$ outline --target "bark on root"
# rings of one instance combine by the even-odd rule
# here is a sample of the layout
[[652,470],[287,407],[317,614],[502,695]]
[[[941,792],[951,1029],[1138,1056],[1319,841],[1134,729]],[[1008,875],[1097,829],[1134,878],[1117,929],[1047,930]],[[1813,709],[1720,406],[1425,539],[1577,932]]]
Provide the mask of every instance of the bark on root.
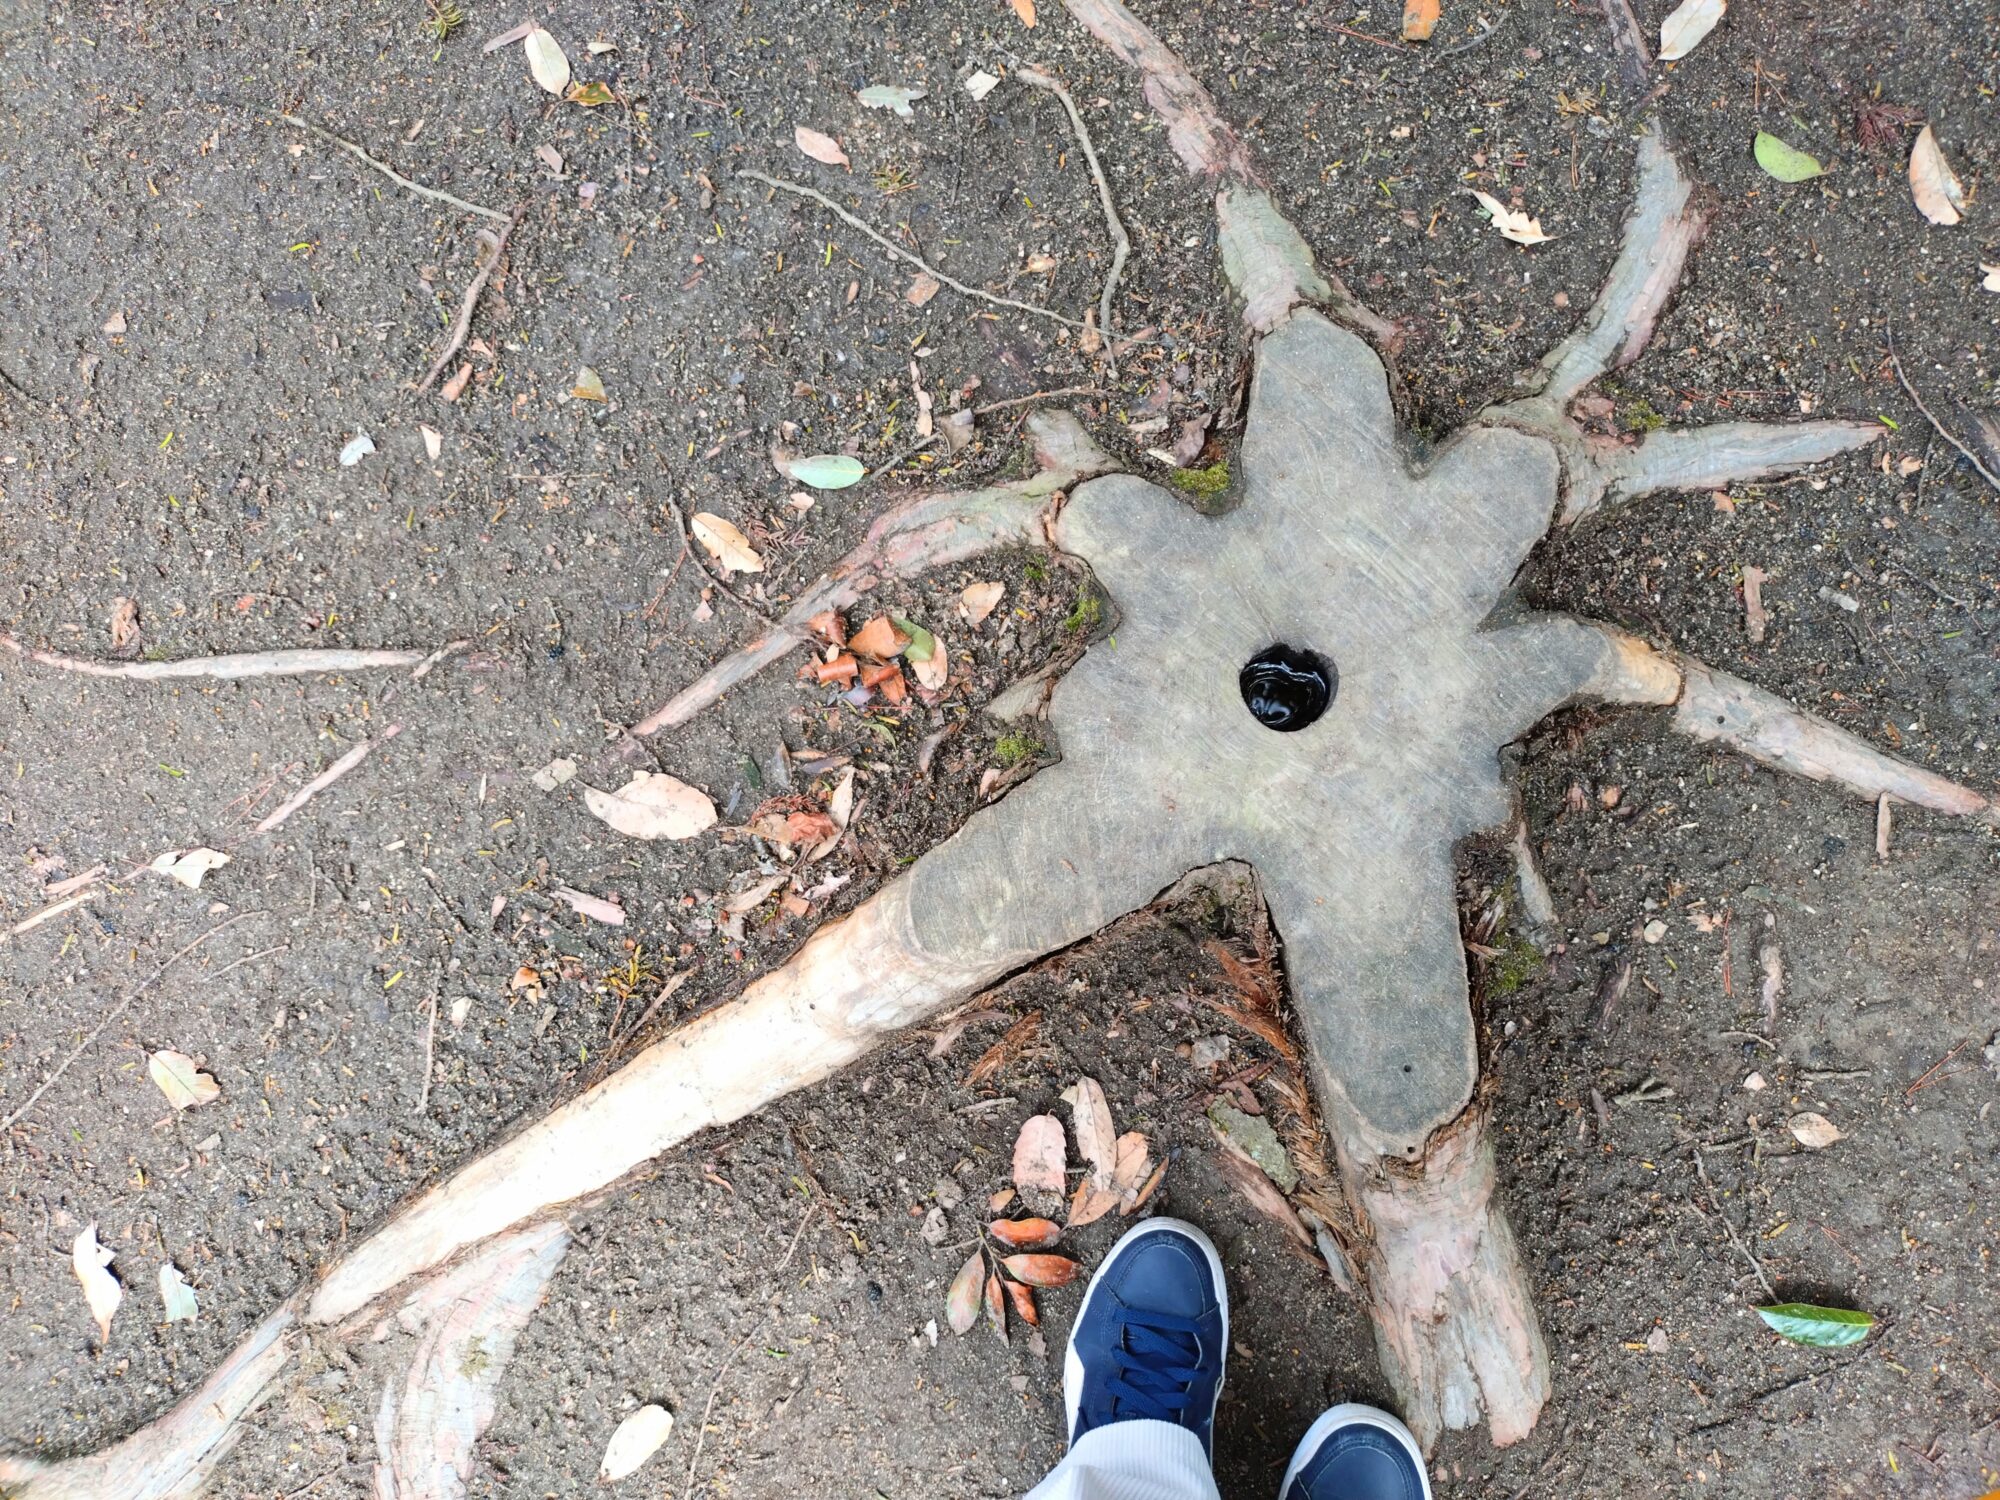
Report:
[[1370,1232],[1362,1257],[1379,1357],[1405,1420],[1428,1451],[1444,1432],[1487,1423],[1495,1446],[1511,1445],[1531,1431],[1550,1392],[1549,1359],[1513,1234],[1495,1198],[1496,1169],[1484,1098],[1478,1098],[1455,1123],[1434,1136],[1417,1164],[1382,1159],[1362,1168],[1341,1160],[1350,1195]]
[[1043,519],[1054,496],[1077,482],[1115,467],[1068,411],[1048,410],[1032,414],[1027,421],[1040,471],[1029,479],[963,493],[919,496],[876,520],[862,544],[801,595],[771,631],[766,632],[725,657],[635,725],[631,733],[641,738],[686,722],[734,688],[813,638],[808,621],[824,610],[846,611],[885,580],[957,562],[1007,544],[1046,546]]

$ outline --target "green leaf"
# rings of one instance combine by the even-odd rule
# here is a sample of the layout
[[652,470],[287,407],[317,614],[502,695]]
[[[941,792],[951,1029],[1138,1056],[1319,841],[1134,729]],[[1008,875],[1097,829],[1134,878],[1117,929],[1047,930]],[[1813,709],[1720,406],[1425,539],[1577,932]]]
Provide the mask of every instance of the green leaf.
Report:
[[1793,147],[1781,139],[1766,132],[1758,131],[1753,144],[1753,153],[1758,164],[1768,175],[1782,182],[1793,183],[1805,181],[1824,174],[1825,169],[1816,158]]
[[1778,1304],[1755,1309],[1770,1327],[1787,1341],[1823,1349],[1851,1346],[1863,1340],[1876,1321],[1873,1315],[1853,1310],[1829,1308],[1806,1304]]
[[909,661],[928,661],[936,650],[935,637],[922,627],[905,618],[891,616],[891,623],[910,639],[901,654]]
[[789,466],[790,476],[799,482],[817,489],[836,490],[851,486],[863,478],[866,471],[857,459],[843,455],[816,455],[793,460]]

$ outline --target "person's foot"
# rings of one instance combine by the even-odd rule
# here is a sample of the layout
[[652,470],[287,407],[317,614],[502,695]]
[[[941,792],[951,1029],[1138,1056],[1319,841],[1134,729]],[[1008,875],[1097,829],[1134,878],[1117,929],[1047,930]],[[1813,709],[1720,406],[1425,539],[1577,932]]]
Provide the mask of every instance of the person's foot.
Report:
[[1157,1217],[1126,1232],[1099,1266],[1086,1292],[1074,1324],[1065,1361],[1064,1385],[1072,1444],[1093,1429],[1122,1421],[1144,1419],[1171,1422],[1192,1431],[1211,1453],[1214,1412],[1223,1380],[1228,1331],[1227,1295],[1220,1258],[1208,1237],[1189,1223]]
[[1342,1404],[1329,1409],[1312,1424],[1296,1449],[1281,1487],[1279,1500],[1432,1500],[1421,1449],[1410,1430],[1390,1413],[1362,1404]]

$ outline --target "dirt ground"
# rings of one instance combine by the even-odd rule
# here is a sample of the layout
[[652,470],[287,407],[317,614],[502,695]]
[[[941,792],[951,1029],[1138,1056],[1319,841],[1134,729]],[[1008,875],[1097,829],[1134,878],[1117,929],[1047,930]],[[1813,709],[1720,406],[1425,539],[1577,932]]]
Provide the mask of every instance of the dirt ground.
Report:
[[[619,105],[563,105],[481,42],[522,17],[477,5],[439,42],[421,4],[32,7],[0,1],[0,629],[62,652],[170,657],[299,645],[475,647],[434,672],[231,683],[110,683],[0,659],[0,928],[42,906],[44,885],[106,863],[107,892],[0,948],[0,1106],[10,1113],[160,963],[225,918],[237,919],[118,1015],[14,1127],[0,1163],[0,1444],[49,1456],[99,1448],[184,1397],[267,1310],[408,1196],[615,1064],[618,1034],[671,970],[691,975],[648,1033],[731,995],[972,813],[984,772],[1040,757],[978,710],[996,689],[1089,635],[1074,573],[1028,553],[951,568],[888,591],[897,613],[941,627],[964,660],[939,703],[861,712],[775,669],[651,748],[738,824],[769,797],[826,793],[799,760],[851,757],[859,810],[810,914],[718,921],[768,856],[742,836],[637,844],[526,778],[556,755],[586,760],[833,562],[902,493],[1021,470],[1020,407],[982,420],[975,444],[796,508],[767,451],[787,423],[803,448],[887,462],[913,441],[912,363],[941,411],[1061,389],[1105,447],[1157,476],[1148,421],[1215,415],[1205,463],[1230,461],[1246,343],[1219,278],[1209,204],[1185,179],[1131,79],[1049,0],[1031,32],[1006,4],[558,3],[537,14]],[[1534,1436],[1508,1451],[1456,1436],[1438,1454],[1439,1495],[1975,1496],[2000,1484],[2000,1316],[1996,1316],[2000,852],[1992,833],[1905,811],[1880,861],[1872,807],[1670,735],[1657,715],[1573,711],[1521,745],[1523,795],[1563,930],[1546,961],[1501,931],[1472,962],[1499,1091],[1503,1187],[1546,1321],[1556,1393]],[[1271,1055],[1204,1003],[1227,988],[1209,943],[1243,940],[1240,920],[1180,907],[1138,918],[1013,985],[943,1057],[927,1037],[654,1164],[591,1214],[504,1379],[473,1494],[579,1494],[622,1413],[657,1400],[680,1417],[667,1449],[620,1494],[1005,1497],[1033,1483],[1061,1452],[1060,1351],[1075,1293],[1049,1295],[1044,1341],[925,1335],[1023,1120],[1087,1072],[1172,1161],[1156,1206],[1208,1227],[1229,1260],[1238,1322],[1216,1458],[1227,1494],[1271,1493],[1295,1438],[1327,1401],[1385,1396],[1363,1312],[1219,1175],[1191,1043],[1224,1034],[1253,1076]],[[1607,386],[1619,428],[1815,414],[1884,419],[1885,444],[1787,483],[1650,498],[1556,537],[1522,579],[1529,601],[1618,621],[1983,790],[2000,788],[2000,497],[1938,436],[1889,370],[1886,338],[1946,426],[1995,408],[2000,309],[1977,267],[2000,262],[2000,13],[1976,0],[1890,5],[1744,4],[1664,82],[1660,106],[1716,216],[1649,354]],[[1572,327],[1607,273],[1632,183],[1632,116],[1597,5],[1453,0],[1428,51],[1397,46],[1390,5],[1141,7],[1247,129],[1282,206],[1365,300],[1409,329],[1398,371],[1412,431],[1443,435]],[[814,183],[968,283],[1081,315],[1102,283],[1108,239],[1060,105],[1009,81],[975,103],[961,76],[1051,66],[1082,103],[1134,241],[1117,318],[1145,339],[1110,373],[1067,332],[944,292],[914,307],[910,271],[814,207],[731,177],[741,166]],[[372,1370],[326,1355],[263,1411],[215,1484],[232,1498],[370,1495]],[[286,111],[359,143],[404,173],[522,219],[473,327],[472,382],[456,403],[414,393],[477,266],[476,218],[413,194],[278,117]],[[1778,1343],[1748,1309],[1771,1296],[1865,1308],[1882,1321],[1862,1347],[1827,1354]],[[733,520],[769,562],[732,600],[686,559],[671,500]],[[1903,162],[1928,121],[1972,195],[1964,225],[1928,227],[1911,206]],[[94,1220],[128,1294],[102,1348],[67,1257]],[[271,836],[250,824],[349,747],[396,724],[401,733]],[[201,1058],[222,1098],[175,1116],[147,1077],[146,1053],[168,1046]],[[1526,251],[1493,235],[1463,187],[1519,196],[1555,238]],[[1820,156],[1828,176],[1785,187],[1750,159],[1760,127]],[[203,843],[235,853],[196,893],[133,867]],[[1463,851],[1468,923],[1506,887],[1497,849]],[[198,1290],[198,1320],[163,1323],[153,1281],[169,1259]],[[1040,1030],[982,1083],[966,1073],[1011,1021],[1039,1009]],[[958,592],[1004,580],[1006,605],[976,632],[950,622]],[[859,105],[853,91],[887,81],[926,87],[913,121]],[[551,894],[557,885],[623,900],[623,928],[588,923]],[[1768,574],[1769,638],[1744,642],[1743,567]],[[838,136],[852,173],[804,159],[795,125]],[[1846,1137],[1807,1153],[1785,1124],[1819,1111]],[[1774,1024],[1761,1015],[1762,949],[1785,968]],[[140,636],[115,653],[106,621],[133,599]],[[580,364],[603,377],[604,404],[568,398]],[[1120,1227],[1102,1222],[1073,1241],[1090,1263]],[[920,1231],[949,1202],[943,1247]]]

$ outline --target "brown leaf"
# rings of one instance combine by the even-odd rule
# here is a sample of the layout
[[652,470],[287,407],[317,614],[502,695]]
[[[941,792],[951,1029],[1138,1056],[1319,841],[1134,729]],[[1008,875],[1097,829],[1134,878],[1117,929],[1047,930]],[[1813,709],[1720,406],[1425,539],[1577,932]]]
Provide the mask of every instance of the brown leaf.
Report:
[[1043,1250],[1055,1245],[1062,1232],[1062,1227],[1045,1217],[1014,1220],[996,1219],[989,1224],[987,1232],[1011,1250],[1024,1251]]
[[1251,1206],[1280,1226],[1305,1250],[1313,1251],[1315,1243],[1313,1237],[1289,1202],[1265,1173],[1250,1159],[1218,1136],[1219,1146],[1215,1159],[1224,1177]]
[[1013,10],[1023,26],[1032,29],[1037,23],[1037,14],[1034,0],[1010,0]]
[[1017,1282],[1007,1282],[1002,1284],[1015,1313],[1031,1326],[1039,1326],[1040,1321],[1031,1286]]
[[941,288],[941,283],[929,273],[918,273],[903,296],[908,304],[919,307],[923,306],[934,297]]
[[725,573],[755,573],[764,571],[765,562],[737,527],[723,518],[707,512],[698,512],[691,518],[690,525],[693,536],[717,561]]
[[446,403],[455,403],[463,394],[473,374],[473,365],[468,361],[461,365],[460,369],[440,387],[440,396]]
[[1405,0],[1400,34],[1405,41],[1417,42],[1428,41],[1440,19],[1440,0]]
[[1745,566],[1742,570],[1742,586],[1745,610],[1745,636],[1751,644],[1761,644],[1765,639],[1769,617],[1761,599],[1761,587],[1768,575],[1761,569],[1754,566]]
[[1118,1148],[1111,1112],[1101,1086],[1095,1079],[1086,1076],[1079,1079],[1075,1089],[1073,1120],[1080,1153],[1092,1165],[1091,1182],[1096,1189],[1109,1190],[1113,1187]]
[[850,159],[834,139],[820,132],[801,126],[795,128],[794,139],[799,150],[810,158],[827,165],[850,167]]
[[1079,1263],[1066,1257],[1046,1254],[1015,1254],[1003,1258],[1001,1264],[1017,1280],[1034,1287],[1055,1288],[1067,1285],[1080,1275],[1082,1269]]
[[1070,1202],[1067,1220],[1068,1227],[1079,1228],[1100,1220],[1120,1205],[1120,1196],[1117,1192],[1096,1187],[1088,1176],[1080,1180]]
[[990,1328],[1003,1342],[1007,1342],[1007,1329],[1003,1289],[1004,1285],[997,1273],[990,1276],[986,1282],[984,1299],[986,1319]]
[[837,611],[829,609],[813,615],[806,623],[809,630],[834,646],[843,648],[846,644],[845,625]]
[[111,646],[114,651],[122,650],[135,643],[139,639],[138,606],[134,599],[122,596],[115,599],[108,623]]
[[691,839],[718,821],[713,803],[703,792],[663,773],[639,771],[616,793],[585,786],[584,793],[587,810],[618,832],[634,838],[680,840]]
[[959,615],[969,626],[976,627],[989,617],[1002,600],[1005,592],[1005,584],[995,581],[973,583],[962,590],[958,608]]
[[149,1075],[177,1112],[214,1101],[220,1097],[221,1087],[211,1075],[201,1070],[192,1058],[178,1051],[160,1050],[151,1054],[148,1063]]
[[1131,1203],[1121,1210],[1122,1214],[1129,1216],[1147,1203],[1159,1186],[1167,1170],[1168,1160],[1162,1160],[1140,1188]]
[[981,1296],[986,1279],[983,1252],[975,1251],[963,1265],[951,1284],[947,1297],[947,1323],[955,1333],[963,1334],[969,1331],[978,1318]]
[[1142,1133],[1134,1131],[1121,1135],[1116,1142],[1115,1163],[1113,1173],[1113,1186],[1123,1202],[1130,1202],[1151,1169],[1151,1162],[1148,1138]]
[[875,617],[851,635],[847,643],[849,649],[857,654],[886,661],[897,656],[910,641],[910,637],[896,627],[887,615]]
[[1943,226],[1955,225],[1961,221],[1965,199],[1962,185],[1944,156],[1931,127],[1927,124],[1916,138],[1909,161],[1908,172],[1913,198],[1922,215],[1932,224]]
[[1030,1202],[1061,1201],[1065,1186],[1066,1144],[1061,1123],[1053,1114],[1031,1116],[1022,1126],[1015,1145],[1012,1163],[1012,1180]]
[[1825,1116],[1815,1112],[1802,1112],[1792,1116],[1787,1125],[1796,1140],[1808,1150],[1821,1150],[1845,1138],[1845,1134]]
[[788,815],[785,821],[786,832],[784,842],[794,845],[814,845],[834,836],[840,831],[834,819],[826,813],[810,812],[795,812]]

